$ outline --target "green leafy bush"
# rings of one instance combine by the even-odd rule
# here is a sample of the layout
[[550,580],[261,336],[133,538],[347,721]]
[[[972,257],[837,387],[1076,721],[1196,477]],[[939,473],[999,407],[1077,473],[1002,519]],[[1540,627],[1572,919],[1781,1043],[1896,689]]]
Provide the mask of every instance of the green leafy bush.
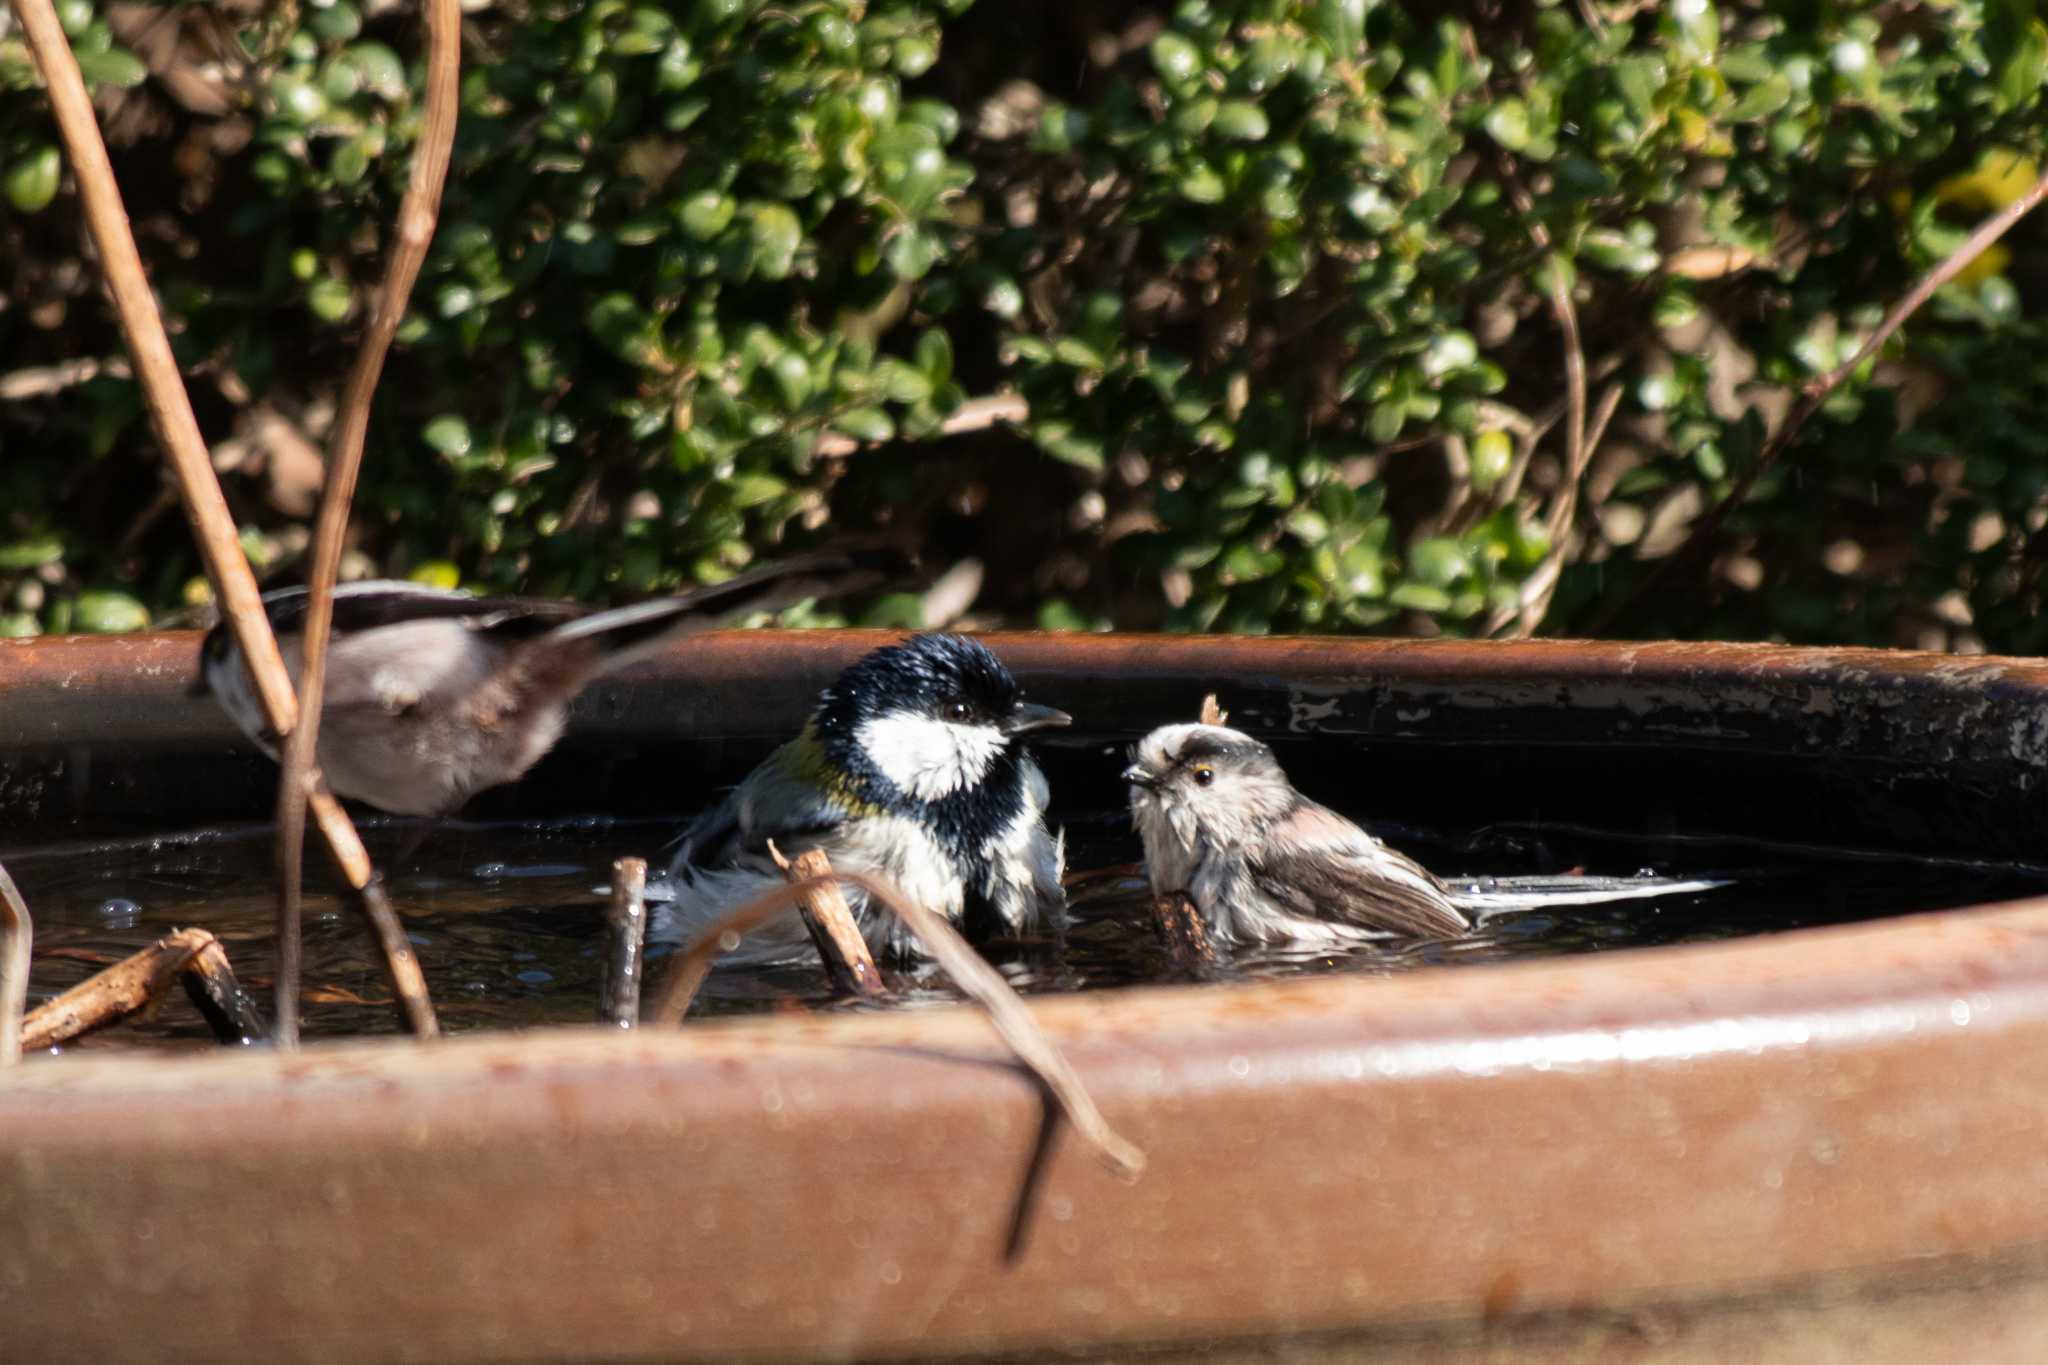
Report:
[[[1742,480],[1799,386],[1852,353],[1891,302],[2042,163],[2048,31],[2030,4],[1454,7],[1334,0],[1029,9],[922,0],[609,4],[489,7],[466,20],[462,126],[438,237],[379,397],[352,567],[583,597],[642,594],[725,573],[785,543],[877,530],[989,567],[975,617],[1063,626],[1566,633],[1614,612],[1620,631],[2036,649],[2048,472],[2041,364],[2048,250],[2026,223],[1840,390],[1700,555],[1637,599],[1645,574]],[[258,568],[287,575],[305,542],[310,462],[383,260],[418,121],[415,17],[340,0],[272,14],[67,6],[142,239]],[[0,32],[0,383],[34,391],[0,406],[0,631],[126,627],[188,599],[196,564],[183,542],[80,238],[76,205],[18,35]],[[1567,373],[1577,333],[1591,455],[1574,474]],[[1009,392],[1029,406],[1016,426],[987,423],[969,400]],[[922,602],[876,602],[871,619],[918,623]]]

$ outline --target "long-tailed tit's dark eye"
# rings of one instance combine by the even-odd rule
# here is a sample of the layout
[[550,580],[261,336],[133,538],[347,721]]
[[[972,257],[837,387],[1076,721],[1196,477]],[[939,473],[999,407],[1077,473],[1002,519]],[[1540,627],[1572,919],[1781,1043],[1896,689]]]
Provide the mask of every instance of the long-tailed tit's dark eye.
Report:
[[1212,785],[1215,779],[1215,773],[1212,767],[1206,766],[1201,766],[1193,769],[1193,778],[1197,785],[1203,787],[1208,787]]

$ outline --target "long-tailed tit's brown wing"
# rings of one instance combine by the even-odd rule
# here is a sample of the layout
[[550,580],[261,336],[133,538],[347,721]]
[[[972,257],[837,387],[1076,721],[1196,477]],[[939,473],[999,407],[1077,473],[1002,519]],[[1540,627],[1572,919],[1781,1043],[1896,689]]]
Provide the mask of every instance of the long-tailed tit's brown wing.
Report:
[[1460,937],[1470,929],[1467,920],[1453,907],[1440,881],[1411,859],[1371,838],[1361,828],[1319,804],[1304,801],[1274,826],[1248,868],[1259,888],[1300,915],[1424,938]]

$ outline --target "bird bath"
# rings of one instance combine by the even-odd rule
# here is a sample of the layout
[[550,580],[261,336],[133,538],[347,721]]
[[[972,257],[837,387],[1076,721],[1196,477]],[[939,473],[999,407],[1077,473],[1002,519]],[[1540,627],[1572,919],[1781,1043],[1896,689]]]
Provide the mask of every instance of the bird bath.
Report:
[[[1299,784],[1378,824],[1461,835],[1427,861],[1637,856],[1803,869],[1750,928],[1890,918],[1522,962],[1081,991],[1034,1004],[1113,1122],[1150,1154],[1144,1178],[1119,1185],[1062,1141],[1032,1184],[1042,1110],[977,1016],[953,1006],[695,1021],[680,1032],[485,1031],[429,1047],[385,1039],[319,1043],[298,1054],[118,1051],[35,1059],[0,1079],[0,1316],[38,1358],[269,1360],[819,1359],[1200,1347],[1210,1358],[1449,1359],[1482,1347],[1512,1360],[1582,1359],[1605,1350],[1700,1362],[1857,1345],[1858,1360],[1917,1360],[1959,1338],[2020,1337],[2048,1306],[2048,1077],[2027,1064],[2048,1045],[2048,899],[1900,915],[2039,887],[2037,789],[2048,766],[2048,669],[2017,661],[1760,647],[1013,636],[991,641],[1033,695],[1083,719],[1065,744],[1038,746],[1060,796],[1082,811],[1115,803],[1118,746],[1219,691],[1236,724],[1273,739]],[[195,636],[0,643],[0,848],[263,819],[274,778],[190,687]],[[708,636],[604,682],[583,698],[568,740],[523,783],[484,797],[480,818],[672,817],[793,729],[821,684],[880,635],[819,633]]]

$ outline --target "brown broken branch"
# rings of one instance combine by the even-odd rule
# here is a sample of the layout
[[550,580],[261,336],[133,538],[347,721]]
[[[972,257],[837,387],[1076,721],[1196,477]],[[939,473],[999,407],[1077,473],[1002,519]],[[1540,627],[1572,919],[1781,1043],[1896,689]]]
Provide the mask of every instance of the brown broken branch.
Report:
[[236,981],[224,950],[214,935],[202,928],[179,929],[93,976],[29,1014],[23,1025],[23,1046],[31,1050],[44,1050],[137,1014],[159,1000],[175,978],[185,977],[188,991],[222,1042],[250,1042],[262,1036],[263,1024],[251,1001]]
[[1205,694],[1199,712],[1199,722],[1204,725],[1221,727],[1227,723],[1228,713],[1221,706],[1215,693]]
[[832,870],[828,855],[821,849],[805,850],[792,863],[771,840],[767,845],[770,856],[792,884],[806,888],[797,893],[798,908],[837,993],[867,998],[886,997],[889,992],[874,962],[856,920],[837,883],[829,877]]
[[638,1026],[646,919],[645,888],[648,867],[645,859],[628,857],[615,860],[612,870],[611,897],[607,915],[607,964],[600,990],[597,1022],[628,1030]]
[[[1144,1168],[1145,1154],[1111,1129],[1068,1062],[1038,1027],[1028,1006],[986,961],[945,920],[915,904],[886,881],[861,873],[836,868],[832,879],[859,887],[876,903],[900,918],[954,983],[989,1016],[990,1022],[1021,1065],[1034,1074],[1102,1164],[1120,1177],[1133,1180]],[[740,936],[792,908],[809,883],[774,888],[732,910],[699,936],[671,969],[653,1018],[660,1024],[679,1024],[719,953],[737,945]]]

